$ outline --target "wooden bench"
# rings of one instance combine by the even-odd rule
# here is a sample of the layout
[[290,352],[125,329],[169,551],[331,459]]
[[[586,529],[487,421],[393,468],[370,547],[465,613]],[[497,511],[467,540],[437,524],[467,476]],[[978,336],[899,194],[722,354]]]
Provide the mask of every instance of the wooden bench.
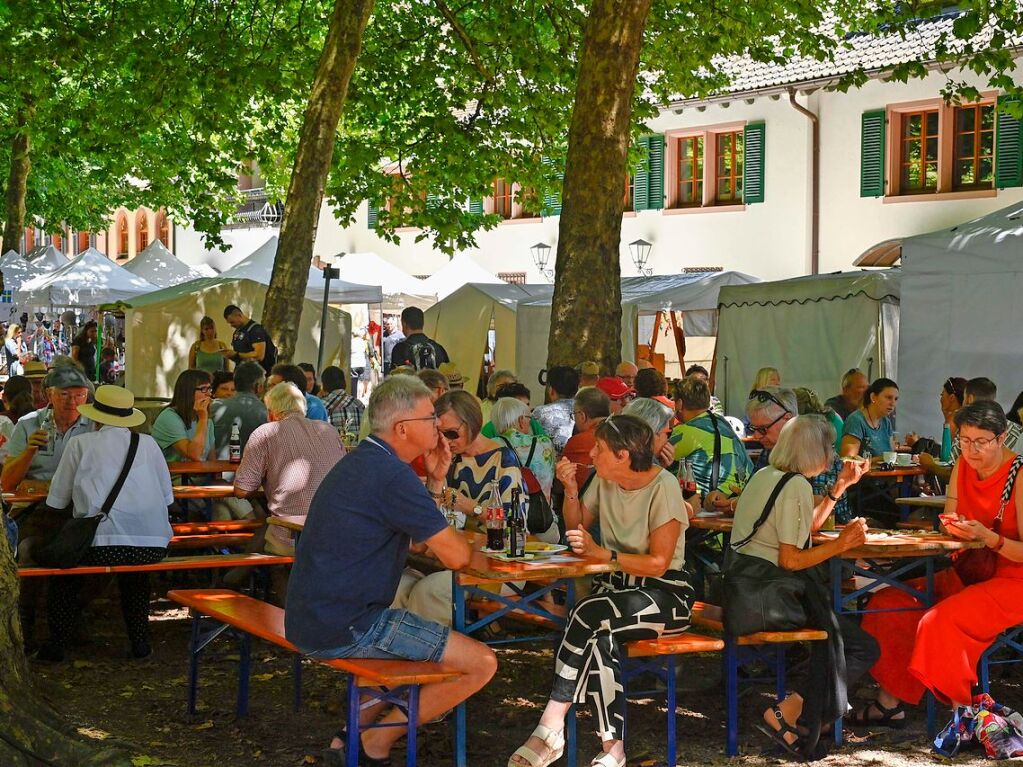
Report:
[[212,534],[223,533],[232,533],[255,532],[265,527],[265,521],[258,519],[244,519],[242,520],[234,520],[182,523],[172,523],[171,527],[175,536]]
[[[740,648],[764,648],[773,656],[768,662],[774,667],[776,695],[779,701],[786,696],[786,683],[785,652],[788,645],[806,641],[823,641],[829,637],[826,631],[814,629],[802,629],[790,631],[765,631],[737,637],[732,637],[725,633],[723,625],[723,611],[721,607],[697,601],[693,606],[692,621],[693,625],[708,629],[722,634],[724,643],[723,666],[726,700],[726,755],[735,756],[738,751],[738,673],[739,667],[749,661],[741,657]],[[836,744],[841,742],[841,720],[837,721],[834,728]],[[766,660],[764,652],[754,649],[746,655]]]
[[[210,590],[172,590],[167,597],[189,609],[193,617],[188,690],[188,713],[195,714],[199,658],[204,649],[228,629],[238,636],[240,645],[239,679],[236,711],[238,716],[246,716],[248,709],[248,688],[252,637],[256,637],[295,654],[293,665],[295,685],[294,704],[298,709],[301,698],[301,652],[285,638],[283,609],[231,590],[214,589]],[[461,672],[445,664],[427,662],[366,659],[317,660],[348,675],[347,731],[350,742],[358,742],[360,735],[359,713],[361,701],[366,697],[400,706],[405,710],[409,721],[406,765],[416,765],[416,725],[418,714],[418,693],[421,685],[454,680],[461,676]],[[348,767],[358,767],[358,749],[349,749],[346,754]],[[204,618],[216,625],[210,630],[203,632]]]
[[154,564],[109,566],[82,566],[64,569],[33,566],[20,566],[18,572],[20,577],[36,577],[64,575],[90,575],[135,572],[150,572],[230,568],[242,566],[251,566],[288,565],[293,563],[295,557],[253,553],[251,554],[225,554],[179,557],[170,557]]
[[253,539],[255,534],[251,532],[240,532],[238,533],[219,533],[184,535],[176,535],[171,538],[168,547],[172,550],[212,549],[219,550],[244,547]]

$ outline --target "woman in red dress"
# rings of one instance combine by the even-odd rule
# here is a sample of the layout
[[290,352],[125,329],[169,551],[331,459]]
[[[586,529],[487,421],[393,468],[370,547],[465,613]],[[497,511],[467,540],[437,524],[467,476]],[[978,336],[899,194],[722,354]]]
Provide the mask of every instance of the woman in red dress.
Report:
[[1004,447],[1007,422],[1001,407],[993,401],[980,401],[960,409],[955,416],[962,454],[952,473],[942,520],[947,533],[962,540],[979,541],[998,554],[995,572],[992,578],[966,587],[953,568],[935,576],[935,605],[925,612],[921,603],[903,591],[889,587],[877,593],[868,604],[871,610],[919,608],[916,612],[873,612],[865,615],[861,626],[878,640],[882,654],[871,672],[882,688],[877,700],[853,716],[853,723],[901,727],[905,718],[904,703],[917,704],[927,688],[941,701],[954,706],[970,704],[977,679],[976,667],[980,657],[1002,631],[1023,622],[1023,542],[1019,541],[1023,520],[1023,495],[1017,482],[1004,509],[999,533],[993,530],[1007,482],[1014,473],[1016,454]]

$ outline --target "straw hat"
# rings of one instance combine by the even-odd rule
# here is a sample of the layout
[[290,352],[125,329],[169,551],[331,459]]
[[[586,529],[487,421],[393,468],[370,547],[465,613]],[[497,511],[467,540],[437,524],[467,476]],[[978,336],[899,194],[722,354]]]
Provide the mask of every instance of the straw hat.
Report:
[[454,387],[460,387],[464,385],[465,379],[454,363],[447,362],[438,365],[438,371],[447,378],[449,386]]
[[96,389],[93,403],[80,405],[78,409],[81,415],[95,422],[112,426],[129,427],[138,426],[145,422],[146,417],[143,412],[133,407],[135,397],[131,391],[121,387],[110,385],[103,385]]
[[23,371],[22,375],[29,380],[37,380],[45,378],[48,371],[44,362],[37,360],[31,360],[23,364]]

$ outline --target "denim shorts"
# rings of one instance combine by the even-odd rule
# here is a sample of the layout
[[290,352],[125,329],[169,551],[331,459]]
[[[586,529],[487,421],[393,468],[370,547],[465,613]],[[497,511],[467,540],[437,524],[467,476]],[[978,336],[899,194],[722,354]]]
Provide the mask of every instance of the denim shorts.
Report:
[[311,658],[322,660],[345,658],[392,659],[439,662],[446,647],[450,631],[448,627],[425,619],[407,610],[387,608],[383,611],[371,627],[364,632],[353,630],[353,642],[346,646],[306,653]]

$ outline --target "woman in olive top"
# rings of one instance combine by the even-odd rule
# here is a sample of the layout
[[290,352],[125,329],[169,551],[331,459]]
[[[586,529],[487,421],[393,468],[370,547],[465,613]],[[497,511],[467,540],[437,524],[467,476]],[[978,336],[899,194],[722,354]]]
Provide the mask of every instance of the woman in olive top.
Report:
[[222,352],[229,348],[226,344],[218,339],[215,323],[210,317],[204,316],[200,321],[200,338],[192,346],[189,353],[189,368],[203,370],[211,374],[216,372],[228,370],[229,362]]

